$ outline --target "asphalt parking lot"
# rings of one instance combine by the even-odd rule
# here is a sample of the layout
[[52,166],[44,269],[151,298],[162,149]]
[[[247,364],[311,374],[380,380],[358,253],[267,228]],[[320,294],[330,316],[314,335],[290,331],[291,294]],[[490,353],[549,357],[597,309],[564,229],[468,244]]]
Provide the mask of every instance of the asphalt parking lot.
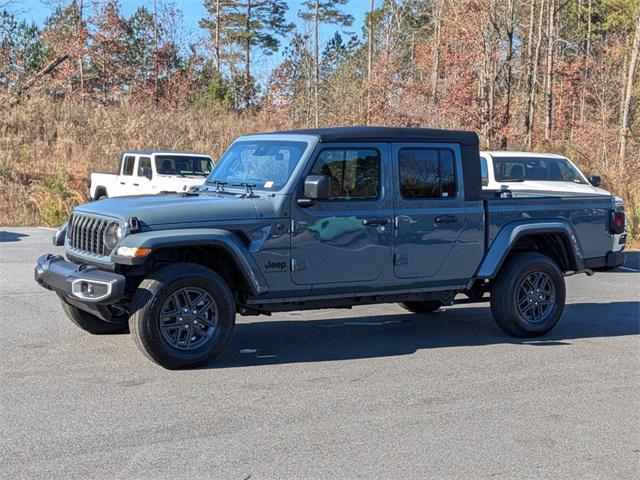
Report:
[[412,315],[394,305],[278,314],[271,317],[239,317],[233,340],[221,358],[203,369],[169,372],[149,362],[138,352],[128,335],[92,336],[76,328],[64,316],[55,296],[33,282],[32,267],[38,255],[51,251],[51,231],[45,229],[0,227],[0,478],[122,478],[215,479],[444,478],[640,478],[640,252],[632,252],[626,265],[616,271],[568,278],[567,308],[558,326],[548,337],[524,342],[506,336],[494,325],[487,305],[458,306],[430,315]]

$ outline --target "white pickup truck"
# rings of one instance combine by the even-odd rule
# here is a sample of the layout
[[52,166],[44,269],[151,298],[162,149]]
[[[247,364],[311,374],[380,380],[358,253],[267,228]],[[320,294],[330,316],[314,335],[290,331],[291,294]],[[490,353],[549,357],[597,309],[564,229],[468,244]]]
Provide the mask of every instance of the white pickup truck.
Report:
[[[577,195],[586,194],[599,194],[607,196],[612,194],[606,190],[599,188],[602,179],[598,176],[585,176],[573,162],[561,155],[545,153],[498,151],[480,151],[482,183],[483,190],[507,191],[514,195],[523,196],[538,196],[545,193],[553,194],[564,193]],[[624,233],[614,235],[616,248],[620,250],[625,246],[626,234],[626,222]],[[624,201],[619,196],[614,196],[615,209],[624,213]]]
[[210,156],[201,154],[160,151],[139,151],[129,150],[122,154],[118,174],[92,173],[90,177],[90,199],[97,200],[112,197],[186,191],[193,186],[201,185],[205,180],[213,168],[214,162]]

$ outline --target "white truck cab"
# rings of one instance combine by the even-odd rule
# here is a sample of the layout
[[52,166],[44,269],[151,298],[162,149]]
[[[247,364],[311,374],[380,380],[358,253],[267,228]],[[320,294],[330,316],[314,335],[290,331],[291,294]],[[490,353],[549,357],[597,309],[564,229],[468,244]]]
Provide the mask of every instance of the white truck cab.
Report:
[[153,194],[185,191],[194,186],[200,185],[204,182],[214,166],[213,160],[210,156],[201,154],[163,151],[138,151],[130,150],[123,153],[117,174],[92,173],[90,177],[90,199],[95,200],[112,197]]
[[482,185],[485,190],[494,190],[556,192],[595,194],[610,195],[607,191],[598,187],[601,181],[599,177],[587,177],[567,158],[560,155],[543,153],[497,151],[483,151],[480,153],[482,174]]

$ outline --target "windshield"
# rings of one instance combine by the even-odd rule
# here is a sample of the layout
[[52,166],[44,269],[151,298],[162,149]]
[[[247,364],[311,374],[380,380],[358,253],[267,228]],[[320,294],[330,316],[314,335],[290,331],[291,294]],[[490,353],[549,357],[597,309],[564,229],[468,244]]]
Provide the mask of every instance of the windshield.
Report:
[[580,184],[587,184],[582,176],[572,164],[565,159],[555,158],[530,158],[508,157],[494,157],[494,163],[495,177],[497,181],[521,181],[525,180],[544,181],[570,182]]
[[257,141],[240,141],[233,144],[222,157],[216,167],[207,180],[207,182],[226,182],[229,186],[241,183],[253,184],[258,189],[273,191],[280,190],[286,183],[295,167],[298,163],[307,146],[307,142],[267,140]]
[[175,155],[156,155],[155,160],[156,170],[158,174],[167,175],[194,175],[205,176],[209,175],[214,164],[210,158],[199,156]]

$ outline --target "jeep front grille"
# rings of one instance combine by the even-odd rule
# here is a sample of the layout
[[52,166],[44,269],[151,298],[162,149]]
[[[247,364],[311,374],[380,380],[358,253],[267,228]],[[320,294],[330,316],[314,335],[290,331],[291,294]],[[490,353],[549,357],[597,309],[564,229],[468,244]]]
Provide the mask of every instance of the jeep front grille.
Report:
[[112,252],[105,245],[104,237],[108,226],[118,222],[112,220],[81,214],[73,213],[69,220],[67,234],[67,241],[70,248],[81,253],[99,256],[106,256]]

